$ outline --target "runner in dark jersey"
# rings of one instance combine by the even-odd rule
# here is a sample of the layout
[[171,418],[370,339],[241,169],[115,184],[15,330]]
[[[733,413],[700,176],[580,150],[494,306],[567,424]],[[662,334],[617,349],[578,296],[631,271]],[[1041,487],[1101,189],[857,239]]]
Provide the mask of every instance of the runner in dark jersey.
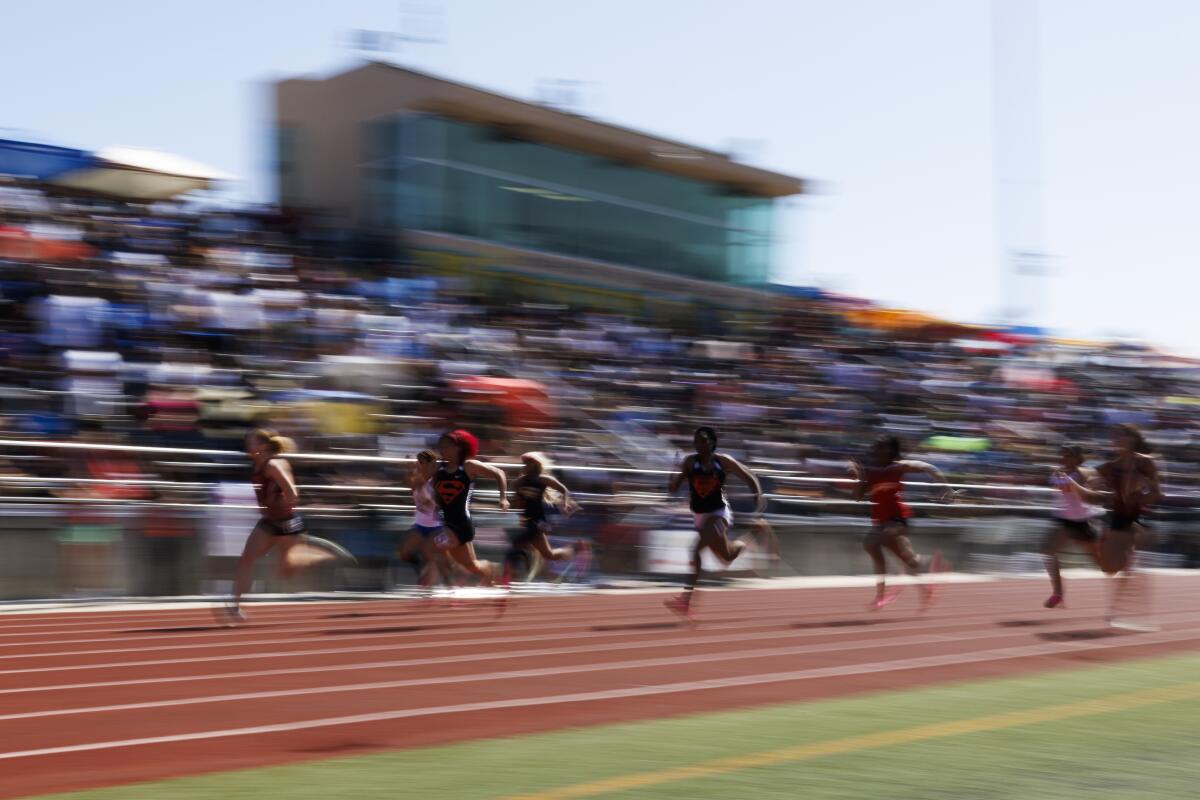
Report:
[[[872,527],[864,542],[864,548],[871,557],[876,575],[877,596],[870,606],[873,610],[882,609],[896,599],[900,591],[887,592],[885,578],[887,571],[884,549],[891,550],[903,563],[910,574],[917,575],[927,562],[915,553],[907,534],[911,511],[902,498],[904,475],[917,472],[929,474],[940,483],[945,483],[945,477],[935,466],[921,461],[901,459],[901,446],[898,437],[887,435],[877,439],[873,445],[869,465],[851,463],[848,467],[849,475],[857,481],[856,494],[858,499],[868,498],[872,506]],[[921,585],[923,607],[934,599],[936,588],[926,583]],[[935,552],[928,562],[929,571],[941,571],[941,554]]]
[[1105,490],[1095,490],[1071,480],[1067,485],[1083,499],[1106,504],[1110,508],[1106,529],[1100,541],[1099,558],[1102,570],[1109,575],[1122,575],[1114,589],[1109,621],[1114,627],[1149,628],[1145,620],[1125,620],[1117,617],[1132,594],[1140,594],[1140,599],[1147,602],[1149,591],[1135,569],[1137,544],[1147,535],[1143,516],[1162,496],[1159,474],[1154,459],[1146,453],[1151,449],[1140,431],[1134,425],[1121,424],[1114,426],[1112,435],[1115,457],[1101,465],[1096,470],[1105,485]]
[[295,511],[298,495],[289,461],[279,456],[294,449],[294,442],[272,430],[258,429],[248,435],[245,442],[246,452],[253,465],[252,479],[261,516],[248,538],[236,568],[232,598],[223,610],[227,623],[242,623],[247,619],[240,606],[241,597],[251,585],[256,561],[274,548],[279,554],[279,574],[287,578],[297,571],[335,560],[354,561],[353,556],[337,544],[306,534],[303,518]]
[[[692,556],[692,569],[682,594],[665,602],[667,607],[689,620],[692,614],[691,604],[702,569],[701,555],[706,547],[726,565],[732,563],[749,545],[744,537],[730,543],[727,534],[733,520],[724,489],[727,475],[732,474],[742,479],[754,493],[758,511],[762,511],[763,499],[761,487],[755,475],[733,458],[716,452],[718,437],[714,428],[705,426],[697,429],[694,435],[695,454],[687,456],[670,480],[669,491],[673,495],[686,480],[689,487],[690,497],[689,503],[698,537]],[[763,529],[754,527],[754,534]]]
[[[528,579],[532,579],[536,573],[533,559],[535,555],[547,561],[565,561],[578,557],[580,574],[585,573],[589,556],[586,542],[577,539],[574,548],[552,548],[548,537],[552,529],[547,515],[556,504],[568,516],[578,509],[565,485],[550,473],[550,461],[541,453],[532,452],[521,455],[523,473],[513,482],[512,491],[515,505],[521,512],[521,532],[513,538],[511,547],[505,557],[503,583],[508,584],[518,563],[524,560],[529,562]],[[555,504],[550,503],[546,495],[548,490],[555,492],[562,498]]]
[[475,531],[470,509],[474,481],[485,477],[498,482],[500,498],[499,503],[501,511],[508,511],[507,479],[502,471],[474,459],[478,452],[478,441],[469,432],[457,430],[443,435],[439,440],[438,447],[443,460],[438,466],[432,478],[435,499],[442,512],[444,530],[433,538],[435,545],[469,572],[479,576],[485,585],[492,586],[494,571],[492,563],[476,559],[473,543]]

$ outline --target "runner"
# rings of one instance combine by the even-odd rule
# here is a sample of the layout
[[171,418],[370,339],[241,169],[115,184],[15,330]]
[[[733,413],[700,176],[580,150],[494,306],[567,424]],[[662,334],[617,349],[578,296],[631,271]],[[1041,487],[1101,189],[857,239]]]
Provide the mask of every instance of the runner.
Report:
[[470,573],[479,576],[485,586],[493,585],[494,569],[491,562],[477,560],[473,544],[475,530],[470,511],[470,505],[474,481],[485,477],[496,481],[499,487],[499,504],[501,512],[509,509],[506,476],[502,471],[475,460],[479,447],[478,440],[466,430],[456,430],[441,436],[438,445],[442,459],[432,477],[435,499],[442,512],[444,530],[433,537],[434,545]]
[[1112,435],[1115,457],[1096,469],[1105,485],[1105,490],[1096,491],[1069,479],[1069,487],[1084,500],[1105,503],[1110,509],[1106,529],[1100,541],[1098,551],[1101,569],[1108,575],[1120,575],[1113,592],[1108,622],[1114,626],[1141,629],[1150,626],[1142,621],[1122,619],[1120,615],[1129,607],[1124,604],[1132,598],[1144,605],[1143,612],[1149,609],[1149,590],[1136,567],[1136,551],[1139,541],[1145,538],[1147,532],[1142,517],[1162,495],[1159,473],[1154,460],[1148,453],[1150,448],[1141,432],[1134,425],[1120,424],[1113,427]]
[[[692,554],[692,571],[683,592],[678,596],[665,601],[666,606],[686,619],[692,620],[692,600],[702,569],[701,555],[706,547],[726,565],[731,563],[749,546],[745,537],[729,542],[727,535],[733,519],[724,489],[727,474],[734,474],[744,481],[754,493],[757,513],[761,513],[764,503],[761,487],[755,475],[733,458],[716,452],[718,433],[711,427],[704,426],[695,430],[694,441],[696,453],[686,457],[670,480],[669,491],[673,495],[684,481],[688,482],[690,493],[690,505],[698,538]],[[751,536],[761,532],[761,528],[753,527]]]
[[1064,592],[1058,552],[1069,542],[1078,542],[1096,562],[1100,563],[1097,532],[1093,524],[1096,518],[1103,515],[1103,510],[1088,504],[1070,486],[1071,481],[1088,488],[1096,488],[1098,477],[1094,470],[1084,467],[1085,453],[1080,445],[1067,444],[1060,450],[1061,466],[1052,472],[1051,485],[1059,489],[1056,501],[1055,523],[1047,537],[1044,548],[1045,565],[1052,584],[1052,595],[1043,603],[1046,608],[1062,607],[1064,600]]
[[232,598],[222,611],[228,624],[244,623],[247,618],[240,606],[241,598],[252,583],[256,561],[275,547],[279,554],[279,575],[287,578],[298,571],[336,560],[354,562],[354,557],[342,547],[332,542],[307,535],[303,518],[295,512],[298,495],[290,463],[280,455],[295,450],[294,442],[272,430],[258,429],[249,434],[245,441],[246,452],[253,465],[252,479],[262,516],[248,538],[236,568]]
[[450,584],[450,566],[444,553],[437,548],[433,540],[444,529],[432,482],[438,467],[436,454],[431,448],[416,454],[416,463],[409,477],[415,509],[413,525],[398,551],[401,559],[413,565],[418,574],[418,586],[430,593],[439,577],[448,585]]
[[[588,543],[577,539],[574,548],[552,548],[548,537],[552,529],[548,517],[548,508],[558,506],[564,515],[569,516],[579,508],[570,497],[569,491],[563,483],[550,474],[551,463],[542,453],[531,452],[522,455],[523,472],[513,484],[513,495],[516,507],[522,511],[521,521],[522,532],[513,539],[512,545],[505,557],[503,579],[504,586],[509,584],[516,566],[521,561],[527,562],[529,581],[535,574],[535,554],[547,561],[564,561],[578,557],[577,571],[581,575],[586,574],[589,555]],[[547,491],[552,491],[559,495],[557,502],[548,502]]]
[[[867,467],[851,461],[848,468],[850,476],[857,481],[856,498],[860,500],[867,496],[872,505],[872,528],[864,542],[864,548],[871,557],[876,575],[877,593],[869,608],[879,610],[893,602],[900,594],[899,590],[887,592],[885,582],[887,567],[884,555],[885,548],[893,552],[904,564],[909,575],[918,575],[926,561],[915,553],[907,535],[911,510],[902,500],[903,477],[912,473],[926,473],[943,485],[947,480],[938,468],[928,463],[914,460],[901,460],[901,442],[895,435],[884,435],[875,440],[871,452],[871,464]],[[921,584],[922,608],[926,608],[936,597],[936,587],[927,582]],[[936,551],[928,561],[928,572],[939,572],[943,569],[941,555]],[[949,489],[943,499],[947,503],[954,495]]]

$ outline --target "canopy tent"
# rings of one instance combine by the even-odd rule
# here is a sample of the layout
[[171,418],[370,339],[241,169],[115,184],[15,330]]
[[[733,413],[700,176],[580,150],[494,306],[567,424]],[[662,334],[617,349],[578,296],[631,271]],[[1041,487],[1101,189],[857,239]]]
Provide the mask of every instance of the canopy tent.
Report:
[[546,387],[537,382],[529,380],[483,376],[472,376],[453,381],[452,386],[459,391],[487,398],[487,402],[499,407],[513,424],[523,427],[548,427],[552,425],[555,411]]
[[95,153],[76,149],[36,143],[0,139],[0,174],[37,181],[60,188],[147,202],[172,198],[193,190],[210,188],[214,183],[233,179],[229,175],[182,157],[153,150],[127,147],[108,148]]
[[0,139],[0,174],[37,180],[47,180],[64,173],[89,167],[95,163],[95,156],[87,151],[37,143]]
[[982,437],[968,437],[944,435],[935,435],[922,442],[922,446],[926,448],[954,452],[983,452],[990,449],[991,444],[989,439]]
[[55,186],[142,201],[150,201],[168,199],[190,191],[209,188],[217,182],[232,179],[228,175],[185,158],[152,150],[123,147],[100,150],[92,164],[57,175],[47,182]]

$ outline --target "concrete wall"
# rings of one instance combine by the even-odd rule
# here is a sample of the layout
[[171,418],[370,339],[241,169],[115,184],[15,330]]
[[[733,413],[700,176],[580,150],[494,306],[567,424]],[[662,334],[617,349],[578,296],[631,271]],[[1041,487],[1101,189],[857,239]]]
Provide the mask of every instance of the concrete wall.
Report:
[[[0,519],[0,599],[22,599],[85,596],[185,595],[228,591],[236,557],[209,555],[210,513],[202,508],[181,514],[184,535],[167,540],[146,537],[143,513],[99,510],[87,514],[87,524],[81,526],[79,511],[35,506],[8,506]],[[412,571],[388,558],[410,522],[407,517],[375,518],[349,514],[307,518],[313,535],[334,539],[361,555],[362,566],[355,568],[324,568],[289,581],[275,578],[273,559],[260,564],[255,591],[279,592],[384,589],[396,582],[411,583]],[[941,550],[953,569],[981,569],[1001,557],[1037,550],[1051,524],[1049,520],[1000,517],[969,520],[916,520],[911,529],[911,538],[918,552]],[[782,563],[776,574],[815,575],[869,574],[870,562],[860,545],[867,526],[863,520],[831,517],[772,520],[781,544]],[[602,573],[631,575],[639,573],[641,538],[636,530],[620,533],[608,531],[596,538],[597,563]],[[1156,522],[1150,550],[1177,554],[1185,566],[1200,566],[1200,536],[1193,522]],[[484,559],[499,560],[507,546],[503,526],[513,520],[483,513],[478,518],[477,550]]]

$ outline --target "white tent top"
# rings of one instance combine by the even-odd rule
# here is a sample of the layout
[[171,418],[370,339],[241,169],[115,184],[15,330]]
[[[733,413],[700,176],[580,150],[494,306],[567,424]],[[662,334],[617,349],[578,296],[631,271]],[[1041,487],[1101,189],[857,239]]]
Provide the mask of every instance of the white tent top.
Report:
[[110,147],[96,153],[97,163],[90,167],[65,173],[55,177],[51,182],[61,186],[146,201],[167,199],[190,191],[210,188],[215,182],[233,180],[233,176],[179,156],[154,150],[129,147]]

